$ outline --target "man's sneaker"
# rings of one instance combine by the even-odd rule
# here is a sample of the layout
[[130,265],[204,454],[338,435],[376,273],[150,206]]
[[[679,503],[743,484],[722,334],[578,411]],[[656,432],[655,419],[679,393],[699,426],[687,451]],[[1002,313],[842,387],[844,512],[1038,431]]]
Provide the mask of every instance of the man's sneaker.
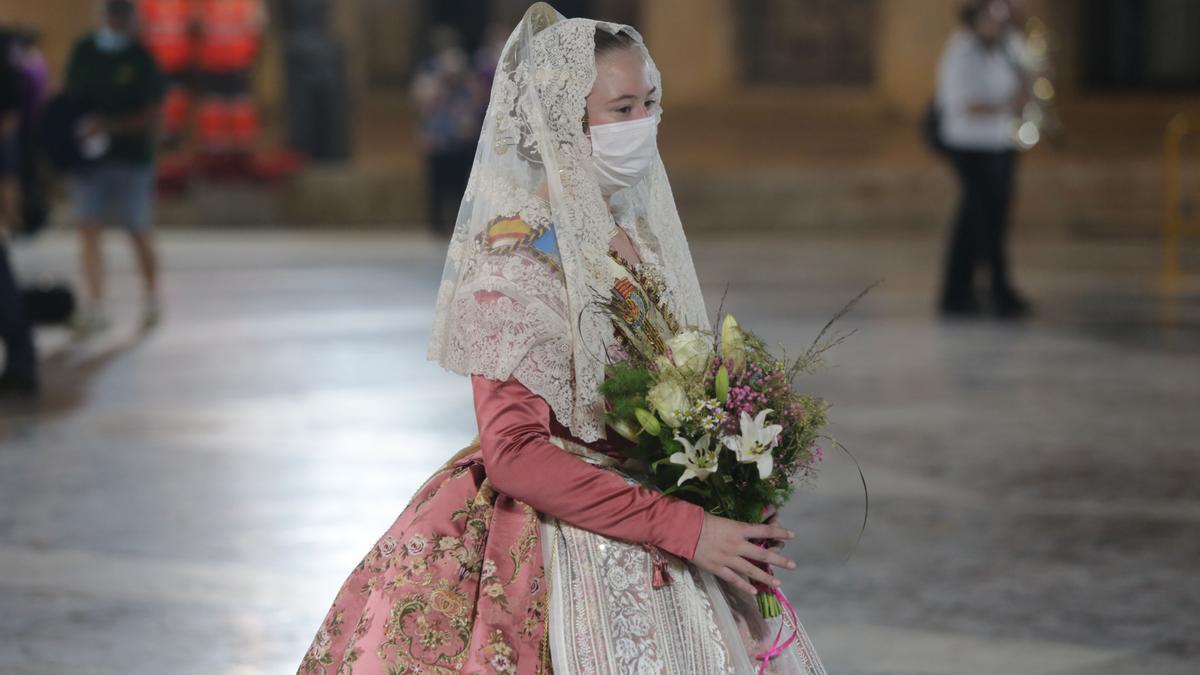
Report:
[[143,330],[149,330],[156,327],[161,323],[163,314],[161,305],[157,302],[148,302],[143,306],[142,315],[142,326]]
[[110,326],[110,321],[107,315],[102,308],[97,307],[83,308],[77,315],[72,323],[76,337],[82,338],[97,334],[106,331]]

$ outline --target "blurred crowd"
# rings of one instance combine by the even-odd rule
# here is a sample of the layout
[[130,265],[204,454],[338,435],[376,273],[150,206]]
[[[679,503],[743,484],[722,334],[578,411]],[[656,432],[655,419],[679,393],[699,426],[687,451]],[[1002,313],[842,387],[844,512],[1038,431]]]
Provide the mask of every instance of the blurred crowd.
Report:
[[[108,328],[102,234],[109,227],[128,233],[143,284],[143,327],[150,328],[160,320],[159,264],[153,233],[155,193],[183,189],[195,174],[214,179],[271,179],[293,171],[297,161],[265,161],[259,151],[259,118],[253,94],[253,72],[268,19],[262,0],[108,0],[98,4],[96,28],[79,38],[72,49],[58,91],[51,91],[52,74],[40,50],[38,32],[24,27],[0,27],[0,230],[5,234],[0,251],[0,326],[6,353],[0,393],[27,396],[38,390],[37,359],[31,333],[33,324],[71,324],[78,335],[85,336]],[[11,240],[37,234],[49,220],[51,187],[59,177],[68,185],[73,216],[79,228],[83,298],[77,302],[70,283],[31,288],[18,284],[9,260]]]
[[430,55],[420,65],[414,79],[413,98],[419,116],[418,145],[426,160],[426,176],[429,198],[429,223],[436,233],[447,235],[453,231],[459,201],[467,184],[496,66],[507,35],[506,27],[494,26],[489,30],[484,44],[471,56],[464,47],[461,35],[451,27],[439,26],[432,30]]
[[[128,234],[143,288],[142,325],[152,328],[163,314],[153,225],[156,193],[185,191],[193,180],[271,181],[288,176],[301,166],[298,153],[265,153],[254,79],[269,21],[263,0],[100,0],[96,29],[78,38],[56,90],[35,30],[0,26],[0,226],[6,234],[0,250],[0,324],[6,356],[0,391],[25,395],[38,390],[31,324],[68,324],[83,337],[108,328],[102,236],[109,227]],[[937,90],[924,123],[926,139],[957,175],[961,195],[950,230],[938,307],[945,317],[971,317],[987,312],[1003,318],[1021,318],[1032,310],[1012,279],[1006,242],[1019,154],[1037,140],[1048,87],[1044,65],[1028,47],[1028,18],[1020,0],[969,0],[962,5],[960,24],[947,41],[936,75]],[[424,160],[429,225],[438,236],[451,234],[474,158],[491,83],[508,29],[496,25],[474,36],[470,47],[454,27],[442,24],[426,33],[427,52],[414,70],[411,93],[417,117],[416,150]],[[81,298],[67,282],[32,289],[17,283],[8,260],[11,239],[36,234],[49,220],[51,186],[57,176],[67,185],[80,243]],[[304,21],[327,24],[326,7]]]

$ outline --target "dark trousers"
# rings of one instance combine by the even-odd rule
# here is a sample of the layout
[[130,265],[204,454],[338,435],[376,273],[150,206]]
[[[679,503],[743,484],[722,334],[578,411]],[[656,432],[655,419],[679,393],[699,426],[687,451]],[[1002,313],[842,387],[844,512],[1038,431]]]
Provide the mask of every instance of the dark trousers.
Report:
[[459,206],[466,188],[474,160],[475,147],[471,145],[432,154],[428,157],[427,175],[430,204],[429,218],[431,226],[436,233],[447,235],[451,234],[454,228]]
[[21,380],[27,382],[36,380],[37,372],[37,361],[32,329],[25,311],[23,295],[17,284],[9,261],[7,244],[0,242],[0,336],[5,348],[5,366],[2,377]]
[[989,270],[991,279],[991,292],[995,301],[1005,303],[1015,297],[1009,278],[1006,238],[1017,158],[1015,151],[975,151],[951,150],[949,156],[960,183],[961,195],[947,254],[942,296],[943,306],[962,306],[975,302],[975,280],[977,269],[983,266]]

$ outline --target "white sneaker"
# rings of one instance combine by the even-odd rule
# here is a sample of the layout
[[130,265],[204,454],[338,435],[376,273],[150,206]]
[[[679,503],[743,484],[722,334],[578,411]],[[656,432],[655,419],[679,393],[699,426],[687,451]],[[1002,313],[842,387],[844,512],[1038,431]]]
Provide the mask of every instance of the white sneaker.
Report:
[[73,321],[73,327],[76,337],[83,338],[106,331],[111,325],[110,319],[102,307],[88,307],[79,311]]
[[157,326],[162,320],[162,307],[158,302],[152,301],[145,304],[142,311],[142,326],[143,330],[148,330]]

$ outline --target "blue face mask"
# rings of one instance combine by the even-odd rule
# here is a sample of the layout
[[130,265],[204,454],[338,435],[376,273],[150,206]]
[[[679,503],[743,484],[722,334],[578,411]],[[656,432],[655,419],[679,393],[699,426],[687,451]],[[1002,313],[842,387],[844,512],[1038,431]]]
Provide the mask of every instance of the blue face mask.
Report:
[[95,34],[95,43],[100,50],[106,52],[115,52],[125,49],[130,43],[130,39],[129,35],[123,32],[117,31],[108,26],[103,26]]

